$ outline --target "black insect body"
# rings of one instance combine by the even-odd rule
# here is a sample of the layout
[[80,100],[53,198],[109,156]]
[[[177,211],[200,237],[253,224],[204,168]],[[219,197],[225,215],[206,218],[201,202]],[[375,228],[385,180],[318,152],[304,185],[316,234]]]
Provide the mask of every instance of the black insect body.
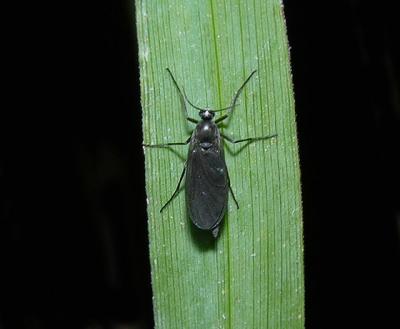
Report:
[[187,168],[185,184],[186,188],[186,196],[188,213],[193,222],[198,228],[206,230],[212,230],[214,237],[218,232],[218,228],[226,210],[228,198],[229,179],[223,152],[223,146],[221,143],[221,138],[217,125],[212,121],[213,113],[207,110],[200,113],[202,120],[196,127],[191,138],[186,168]]
[[[222,138],[231,143],[248,142],[267,139],[277,136],[275,135],[235,140],[219,132],[218,124],[227,118],[231,113],[241,92],[246,84],[255,73],[257,71],[253,71],[235,94],[232,102],[230,106],[226,108],[218,110],[213,110],[209,108],[200,108],[192,104],[187,98],[185,93],[182,93],[175,79],[169,69],[167,70],[180,95],[181,102],[185,112],[187,120],[197,124],[191,136],[187,141],[183,142],[150,145],[145,143],[144,146],[151,147],[164,147],[174,145],[185,145],[190,142],[188,157],[177,186],[173,194],[163,207],[161,208],[160,212],[172,201],[179,191],[181,183],[186,171],[185,183],[187,211],[194,225],[203,230],[210,230],[215,238],[217,237],[220,225],[226,211],[228,200],[229,189],[238,209],[239,207],[232,190],[224,156]],[[186,102],[199,111],[200,121],[187,116]],[[215,112],[228,110],[228,113],[221,116],[214,121]]]

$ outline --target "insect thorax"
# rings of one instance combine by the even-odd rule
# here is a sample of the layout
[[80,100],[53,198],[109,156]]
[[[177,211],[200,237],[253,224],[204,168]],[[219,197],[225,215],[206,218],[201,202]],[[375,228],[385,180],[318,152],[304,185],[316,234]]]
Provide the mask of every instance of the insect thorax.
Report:
[[209,120],[205,121],[201,121],[196,127],[195,132],[195,139],[203,149],[208,149],[213,145],[214,145],[219,142],[219,134],[218,129],[216,125],[213,121]]

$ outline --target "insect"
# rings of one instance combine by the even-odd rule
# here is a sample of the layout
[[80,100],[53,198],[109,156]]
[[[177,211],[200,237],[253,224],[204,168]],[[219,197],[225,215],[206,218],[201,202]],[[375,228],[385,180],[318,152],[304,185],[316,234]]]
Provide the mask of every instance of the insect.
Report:
[[[238,210],[238,203],[231,187],[229,175],[224,157],[223,140],[233,143],[250,142],[272,138],[277,136],[276,134],[262,137],[253,137],[235,140],[219,131],[219,125],[232,114],[233,109],[237,106],[237,100],[245,86],[256,72],[255,69],[246,79],[234,95],[230,106],[219,110],[214,110],[208,107],[202,108],[195,105],[189,100],[184,90],[182,92],[171,71],[166,68],[178,92],[187,120],[197,125],[185,142],[175,142],[163,144],[142,144],[146,147],[167,147],[175,145],[186,145],[190,143],[187,158],[177,186],[173,194],[160,210],[161,213],[175,197],[178,193],[183,179],[185,177],[186,206],[188,214],[194,225],[200,229],[211,231],[215,239],[218,235],[219,228],[227,208],[229,190]],[[200,120],[189,117],[186,103],[199,111]],[[215,113],[227,110],[227,113],[220,116],[214,120]]]

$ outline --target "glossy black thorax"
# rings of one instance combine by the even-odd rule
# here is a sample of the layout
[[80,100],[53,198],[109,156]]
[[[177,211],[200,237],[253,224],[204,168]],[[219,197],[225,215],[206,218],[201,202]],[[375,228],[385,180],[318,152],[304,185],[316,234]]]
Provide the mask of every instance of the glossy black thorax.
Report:
[[194,131],[191,143],[197,146],[203,151],[207,151],[211,149],[219,148],[220,144],[220,136],[218,128],[215,123],[211,120],[204,120],[199,122],[196,127]]

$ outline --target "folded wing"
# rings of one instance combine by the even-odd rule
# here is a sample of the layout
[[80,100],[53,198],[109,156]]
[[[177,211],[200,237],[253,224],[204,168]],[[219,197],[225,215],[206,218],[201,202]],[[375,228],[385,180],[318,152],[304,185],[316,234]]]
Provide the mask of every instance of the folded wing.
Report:
[[190,147],[186,175],[186,201],[188,209],[188,213],[194,224],[201,229],[210,230],[219,225],[224,215],[227,206],[229,185],[228,182],[227,170],[222,150],[211,148],[205,151],[200,148]]

